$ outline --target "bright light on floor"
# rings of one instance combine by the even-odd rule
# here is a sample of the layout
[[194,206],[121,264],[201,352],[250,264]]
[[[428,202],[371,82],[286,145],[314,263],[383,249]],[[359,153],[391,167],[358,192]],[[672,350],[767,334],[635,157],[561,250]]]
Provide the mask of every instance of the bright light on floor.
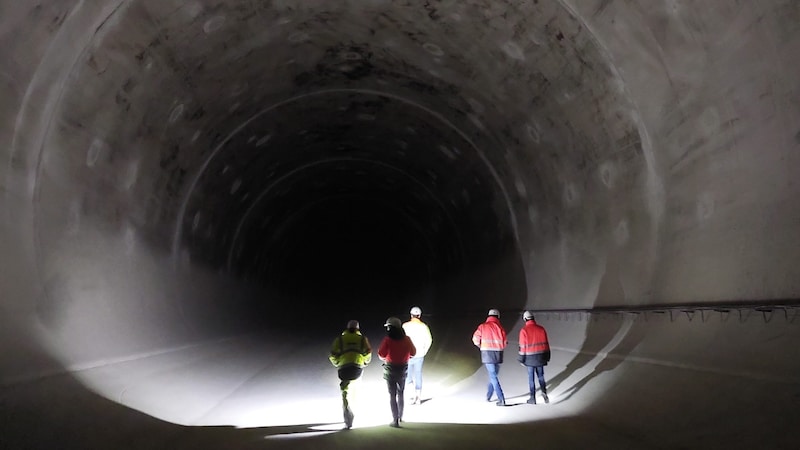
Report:
[[[336,371],[324,357],[327,348],[303,348],[288,363],[278,350],[264,348],[263,341],[242,337],[150,354],[78,370],[75,375],[90,389],[108,399],[165,421],[186,426],[232,426],[240,428],[270,428],[271,439],[291,439],[335,432],[344,429],[341,401]],[[487,379],[485,370],[476,364],[451,366],[432,362],[426,364],[422,405],[412,405],[410,399],[414,392],[412,384],[406,387],[404,421],[409,426],[415,423],[466,424],[502,424],[526,422],[572,415],[586,403],[580,398],[571,398],[569,403],[559,404],[559,392],[551,392],[551,404],[546,406],[526,405],[527,375],[523,369],[513,364],[506,364],[501,376],[508,403],[519,406],[500,408],[484,399]],[[392,420],[388,393],[380,364],[372,364],[351,387],[350,404],[355,416],[353,429],[387,427]],[[550,377],[558,373],[551,365]],[[576,371],[572,377],[581,377]]]

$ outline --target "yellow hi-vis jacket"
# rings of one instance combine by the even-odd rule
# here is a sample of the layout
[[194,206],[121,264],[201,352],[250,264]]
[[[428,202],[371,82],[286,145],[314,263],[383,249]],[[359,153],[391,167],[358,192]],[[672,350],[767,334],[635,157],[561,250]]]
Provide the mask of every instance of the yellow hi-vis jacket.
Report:
[[417,350],[416,355],[412,358],[421,358],[425,356],[430,348],[432,343],[432,338],[430,330],[428,326],[418,318],[412,318],[408,321],[402,324],[402,326],[407,335],[412,341]]
[[355,365],[362,368],[371,362],[372,350],[368,340],[361,332],[357,330],[353,332],[346,330],[333,341],[329,358],[330,362],[337,368],[340,368],[351,365]]

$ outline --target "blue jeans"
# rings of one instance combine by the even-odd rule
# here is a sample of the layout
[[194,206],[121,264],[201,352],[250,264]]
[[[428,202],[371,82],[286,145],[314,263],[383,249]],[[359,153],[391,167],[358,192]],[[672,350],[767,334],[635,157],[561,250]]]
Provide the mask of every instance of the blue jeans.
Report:
[[500,365],[495,363],[486,363],[485,366],[487,370],[489,377],[489,381],[487,395],[487,400],[490,400],[494,392],[496,392],[499,401],[505,401],[503,392],[499,382],[498,376],[500,367]]
[[418,358],[411,358],[408,363],[408,375],[409,381],[413,382],[416,390],[421,390],[422,386],[422,369],[424,357]]
[[542,366],[530,367],[532,366],[526,366],[528,374],[529,388],[530,394],[532,397],[535,393],[535,379],[534,375],[538,376],[540,389],[543,393],[546,393],[546,388],[544,376],[544,367]]

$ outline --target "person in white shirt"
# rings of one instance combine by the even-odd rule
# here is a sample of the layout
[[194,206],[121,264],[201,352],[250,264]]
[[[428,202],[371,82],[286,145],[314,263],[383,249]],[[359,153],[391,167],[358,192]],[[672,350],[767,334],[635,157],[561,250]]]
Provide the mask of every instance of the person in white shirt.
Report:
[[420,404],[421,400],[422,380],[422,368],[425,356],[432,344],[432,338],[429,327],[420,319],[422,312],[421,308],[415,306],[410,309],[410,320],[402,324],[402,326],[406,334],[412,341],[417,350],[416,355],[409,360],[408,365],[409,381],[414,383],[415,387],[415,396],[412,401],[412,404]]

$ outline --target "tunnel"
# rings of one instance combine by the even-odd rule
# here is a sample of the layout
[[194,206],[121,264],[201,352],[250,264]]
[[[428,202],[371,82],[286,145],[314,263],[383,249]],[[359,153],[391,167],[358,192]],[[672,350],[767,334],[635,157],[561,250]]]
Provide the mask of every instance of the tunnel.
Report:
[[[800,406],[800,185],[800,4],[791,0],[738,1],[508,0],[90,0],[0,2],[0,119],[2,211],[0,238],[0,448],[300,448],[311,447],[528,448],[534,442],[556,448],[795,448]],[[382,424],[343,433],[305,430],[320,422],[339,420],[335,371],[326,360],[331,342],[353,318],[377,348],[387,316],[406,319],[411,306],[420,306],[435,338],[426,362],[431,398],[405,426],[419,433],[391,434]],[[486,377],[469,337],[491,308],[498,308],[509,339],[502,382],[527,388],[524,370],[516,366],[517,334],[528,309],[549,332],[554,357],[547,369],[553,404],[488,409],[481,398]],[[371,367],[378,394],[384,396],[378,369]],[[288,413],[294,402],[308,407]]]

